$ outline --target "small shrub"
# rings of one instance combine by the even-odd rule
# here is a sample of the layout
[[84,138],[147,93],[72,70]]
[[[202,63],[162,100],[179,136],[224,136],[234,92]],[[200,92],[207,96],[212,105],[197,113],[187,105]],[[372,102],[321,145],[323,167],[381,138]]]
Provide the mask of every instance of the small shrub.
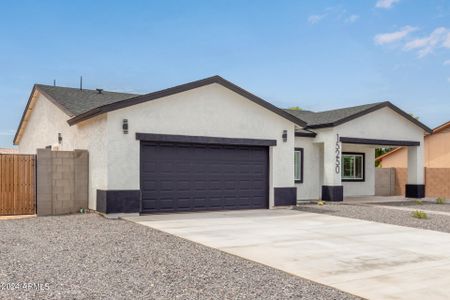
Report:
[[415,201],[416,205],[423,205],[423,201],[419,200],[417,200]]
[[446,199],[442,197],[438,197],[436,200],[436,204],[445,204],[446,200]]
[[325,205],[325,201],[321,200],[320,199],[317,203],[317,205],[321,206]]
[[424,211],[416,210],[412,212],[412,217],[420,219],[428,219],[428,216],[427,215]]

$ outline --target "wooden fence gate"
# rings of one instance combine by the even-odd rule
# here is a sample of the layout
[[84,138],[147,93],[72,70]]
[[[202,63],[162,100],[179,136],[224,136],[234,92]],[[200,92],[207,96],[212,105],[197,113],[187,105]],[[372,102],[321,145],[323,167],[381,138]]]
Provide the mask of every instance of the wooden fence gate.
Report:
[[0,215],[17,215],[36,214],[36,155],[0,154]]

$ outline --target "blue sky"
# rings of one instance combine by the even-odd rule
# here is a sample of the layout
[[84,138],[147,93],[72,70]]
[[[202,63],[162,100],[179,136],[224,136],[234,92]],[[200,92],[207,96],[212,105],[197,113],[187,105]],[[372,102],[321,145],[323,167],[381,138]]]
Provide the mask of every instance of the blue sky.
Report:
[[77,87],[80,74],[84,79],[84,87],[143,93],[218,74],[280,107],[298,106],[311,110],[322,110],[386,100],[390,100],[431,127],[450,120],[450,1],[377,0],[353,1],[154,1],[2,1],[0,13],[0,147],[10,146],[33,83],[51,84],[55,78],[58,85]]

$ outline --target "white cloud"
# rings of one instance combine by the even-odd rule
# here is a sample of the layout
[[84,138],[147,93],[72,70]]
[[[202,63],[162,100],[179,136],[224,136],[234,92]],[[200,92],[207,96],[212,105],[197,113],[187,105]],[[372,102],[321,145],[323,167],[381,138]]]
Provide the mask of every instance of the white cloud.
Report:
[[315,24],[322,20],[322,19],[326,17],[326,14],[322,14],[324,15],[312,15],[308,17],[308,22],[311,24]]
[[347,12],[347,10],[340,7],[328,7],[322,11],[322,13],[310,15],[307,20],[308,22],[309,23],[313,25],[318,23],[322,21],[326,18],[327,19],[332,19],[339,22],[352,23],[356,22],[359,18],[360,16],[355,14],[351,14]]
[[450,32],[447,28],[443,27],[439,27],[434,29],[432,33],[428,36],[423,38],[419,38],[412,40],[405,44],[404,49],[409,51],[410,50],[418,50],[418,57],[423,57],[433,52],[436,48],[441,47],[450,48]]
[[375,6],[378,8],[386,9],[390,9],[394,4],[399,2],[401,0],[378,0]]
[[443,65],[450,65],[450,59],[449,59],[445,61],[444,60]]
[[389,33],[384,33],[375,35],[374,40],[375,44],[381,45],[395,42],[400,40],[407,36],[410,33],[417,30],[417,28],[415,27],[409,26],[405,26],[398,31]]
[[445,39],[443,43],[443,47],[448,48],[450,48],[450,32],[448,32],[446,37],[445,38]]
[[348,23],[352,23],[356,22],[359,18],[359,15],[353,14],[351,15],[345,19],[345,22]]

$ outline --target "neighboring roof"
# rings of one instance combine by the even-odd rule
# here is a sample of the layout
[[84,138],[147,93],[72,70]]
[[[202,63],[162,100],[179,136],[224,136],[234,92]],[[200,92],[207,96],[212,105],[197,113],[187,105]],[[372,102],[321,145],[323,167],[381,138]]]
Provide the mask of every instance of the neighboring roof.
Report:
[[18,150],[13,148],[0,148],[0,154],[14,154],[18,153]]
[[67,114],[72,117],[73,117],[97,107],[138,96],[138,94],[124,93],[105,91],[100,92],[96,90],[74,88],[36,84],[36,88],[48,98],[53,101]]
[[398,147],[396,148],[395,148],[388,152],[376,158],[375,161],[377,161],[381,160],[387,156],[392,155],[390,154],[394,153],[403,148],[404,147]]
[[101,114],[130,106],[153,100],[183,92],[193,89],[212,84],[214,83],[219,84],[235,92],[261,106],[302,127],[306,126],[306,123],[302,120],[277,107],[253,94],[230,82],[219,76],[213,76],[207,78],[191,82],[166,89],[143,95],[138,96],[128,99],[118,101],[97,107],[82,113],[68,120],[69,125],[73,125],[80,122]]
[[450,121],[449,121],[445,123],[440,125],[433,129],[433,130],[432,134],[437,133],[446,129],[450,128]]
[[[430,134],[434,134],[446,129],[446,128],[450,128],[450,121],[447,122],[438,126],[434,128]],[[398,147],[380,156],[375,159],[377,161],[381,160],[387,156],[388,156],[394,153],[403,148],[404,147]]]
[[311,128],[319,128],[334,127],[369,113],[385,107],[389,107],[418,126],[422,128],[427,132],[431,132],[431,129],[410,115],[388,101],[380,102],[369,104],[338,109],[320,112],[316,112],[300,110],[291,110],[287,109],[286,111],[300,119],[304,120],[307,124],[306,129]]

